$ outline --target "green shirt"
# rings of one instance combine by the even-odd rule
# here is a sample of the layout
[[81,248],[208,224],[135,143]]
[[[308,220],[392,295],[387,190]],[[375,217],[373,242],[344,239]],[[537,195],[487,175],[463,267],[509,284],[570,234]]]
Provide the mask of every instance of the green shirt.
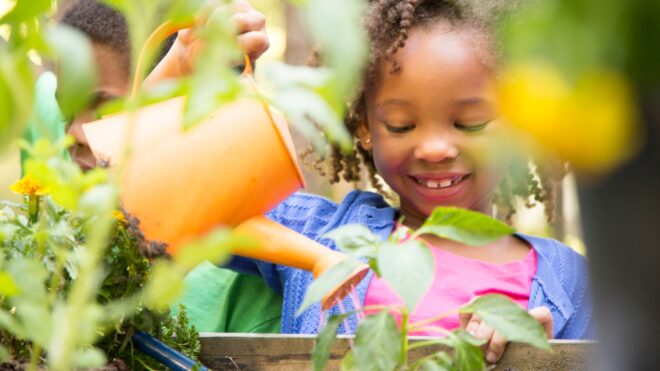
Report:
[[[185,280],[186,287],[184,295],[180,298],[180,302],[184,305],[191,323],[201,332],[235,332],[258,333],[280,333],[281,325],[281,318],[282,296],[271,289],[266,285],[261,277],[244,274],[239,274],[229,270],[220,268],[207,262],[201,264],[188,274]],[[171,307],[178,308],[178,304]]]
[[[249,332],[280,333],[282,296],[271,290],[260,277],[241,274],[225,269],[218,268],[210,263],[203,263],[188,274],[185,279],[186,291],[180,300],[185,306],[191,322],[199,332]],[[56,100],[57,78],[49,71],[40,76],[36,83],[34,111],[23,136],[27,142],[33,143],[39,138],[46,137],[54,141],[65,136],[66,125]],[[30,154],[22,150],[21,161],[22,167]],[[176,302],[173,308],[174,315],[179,310]],[[68,152],[61,154],[70,159]]]

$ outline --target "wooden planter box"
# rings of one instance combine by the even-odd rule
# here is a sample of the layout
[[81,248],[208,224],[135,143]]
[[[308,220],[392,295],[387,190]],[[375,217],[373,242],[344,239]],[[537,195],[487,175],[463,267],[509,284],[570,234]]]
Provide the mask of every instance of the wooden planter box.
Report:
[[[315,335],[246,334],[200,333],[202,349],[201,360],[207,367],[216,370],[251,370],[285,371],[312,370],[310,351],[314,344]],[[494,369],[511,371],[518,370],[589,370],[589,359],[595,343],[587,341],[574,341],[552,340],[553,352],[547,352],[524,344],[510,344],[502,359]],[[338,370],[340,360],[349,348],[348,337],[340,337],[333,346],[327,370]],[[420,349],[410,352],[411,360],[429,353],[429,350]],[[440,350],[442,346],[434,348]]]

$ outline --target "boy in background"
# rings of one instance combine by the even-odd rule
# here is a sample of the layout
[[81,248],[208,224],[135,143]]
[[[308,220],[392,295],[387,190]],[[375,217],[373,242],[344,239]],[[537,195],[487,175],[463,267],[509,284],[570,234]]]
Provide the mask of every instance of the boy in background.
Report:
[[[186,278],[186,291],[181,299],[192,323],[199,332],[247,332],[280,333],[282,296],[272,291],[259,277],[235,273],[206,262],[190,272]],[[108,6],[95,0],[79,0],[68,8],[60,22],[83,32],[90,40],[98,68],[97,84],[89,107],[75,116],[67,132],[77,140],[70,150],[70,156],[85,170],[95,167],[97,162],[88,145],[81,124],[95,120],[94,111],[103,103],[128,94],[130,69],[130,41],[125,20],[121,14]],[[37,82],[37,100],[33,122],[28,128],[26,138],[32,141],[43,134],[54,138],[63,136],[66,126],[59,113],[55,96],[57,83],[54,75],[47,72]],[[237,41],[242,50],[254,60],[267,50],[269,43],[265,30],[265,18],[246,1],[241,0],[232,2],[233,18],[236,25]],[[189,50],[194,40],[189,30],[184,30],[176,37],[171,37],[165,44],[157,65],[147,79],[150,84],[189,73],[193,57]]]

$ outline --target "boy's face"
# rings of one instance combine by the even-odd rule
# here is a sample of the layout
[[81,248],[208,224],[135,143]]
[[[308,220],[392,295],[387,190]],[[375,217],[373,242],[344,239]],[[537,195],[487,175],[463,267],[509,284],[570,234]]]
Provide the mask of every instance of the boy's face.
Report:
[[441,24],[427,29],[413,29],[404,48],[397,51],[396,58],[402,67],[401,73],[390,74],[391,63],[380,62],[376,87],[367,93],[366,100],[367,123],[360,130],[361,145],[372,153],[377,171],[394,191],[400,196],[401,212],[407,225],[417,228],[436,206],[456,206],[488,213],[491,209],[492,195],[506,168],[506,161],[497,161],[503,155],[498,139],[501,123],[497,119],[492,69],[485,65],[483,51],[473,31],[452,30]]
[[94,43],[93,47],[95,59],[97,61],[98,71],[97,84],[93,92],[93,97],[89,107],[85,110],[80,112],[74,119],[68,130],[68,134],[75,136],[76,142],[70,149],[70,154],[83,170],[88,170],[96,166],[96,159],[88,145],[87,141],[82,130],[82,124],[96,120],[96,109],[102,104],[115,98],[121,97],[127,94],[129,86],[129,73],[125,65],[123,57],[121,53],[103,44]]

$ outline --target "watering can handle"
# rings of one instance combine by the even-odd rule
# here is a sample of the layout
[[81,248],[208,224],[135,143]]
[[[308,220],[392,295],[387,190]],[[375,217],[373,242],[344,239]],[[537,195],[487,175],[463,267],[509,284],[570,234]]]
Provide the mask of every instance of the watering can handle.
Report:
[[[149,58],[155,51],[157,47],[161,45],[169,36],[179,31],[180,30],[194,26],[194,21],[177,22],[169,20],[163,23],[150,34],[140,51],[136,65],[135,74],[132,83],[130,98],[135,98],[145,76],[144,76]],[[251,76],[253,72],[252,64],[248,55],[244,53],[244,64],[243,75]]]

